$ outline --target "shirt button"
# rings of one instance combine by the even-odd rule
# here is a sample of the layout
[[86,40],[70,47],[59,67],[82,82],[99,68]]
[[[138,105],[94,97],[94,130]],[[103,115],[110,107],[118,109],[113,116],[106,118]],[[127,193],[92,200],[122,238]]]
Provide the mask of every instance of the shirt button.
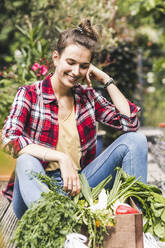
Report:
[[81,139],[81,143],[82,142],[85,140]]

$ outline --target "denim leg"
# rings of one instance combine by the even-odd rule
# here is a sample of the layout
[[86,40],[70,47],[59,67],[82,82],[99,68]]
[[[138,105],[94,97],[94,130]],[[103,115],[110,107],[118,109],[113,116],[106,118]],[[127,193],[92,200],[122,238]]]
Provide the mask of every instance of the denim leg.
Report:
[[60,170],[45,172],[45,171],[42,166],[38,159],[32,156],[27,154],[23,154],[17,159],[16,166],[16,174],[14,186],[13,198],[12,202],[13,206],[13,209],[18,219],[20,219],[24,213],[30,206],[30,205],[41,197],[41,193],[44,191],[48,191],[46,184],[42,183],[38,184],[34,178],[30,173],[32,171],[39,173],[46,174],[50,177],[54,177],[57,181],[60,186],[63,186],[63,179],[62,181]]
[[147,158],[148,150],[147,141],[145,136],[139,133],[134,132],[130,132],[122,135],[118,138],[102,153],[97,157],[86,167],[80,173],[84,173],[91,187],[95,187],[100,182],[111,174],[113,178],[110,183],[111,187],[116,173],[114,170],[116,167],[122,167],[125,172],[132,176],[138,177],[141,176],[140,180],[146,183],[147,175]]
[[42,192],[47,190],[47,186],[44,184],[38,184],[34,178],[30,173],[32,171],[39,173],[45,174],[45,172],[41,164],[38,159],[30,155],[26,154],[23,154],[17,159],[16,164],[16,174],[13,199],[13,209],[17,217],[20,218],[28,207],[34,202],[40,198]]
[[19,184],[17,176],[16,175],[14,185],[13,198],[12,203],[13,209],[15,214],[18,219],[21,219],[22,215],[24,214],[27,209],[27,206],[25,204],[23,199],[22,198],[20,191]]

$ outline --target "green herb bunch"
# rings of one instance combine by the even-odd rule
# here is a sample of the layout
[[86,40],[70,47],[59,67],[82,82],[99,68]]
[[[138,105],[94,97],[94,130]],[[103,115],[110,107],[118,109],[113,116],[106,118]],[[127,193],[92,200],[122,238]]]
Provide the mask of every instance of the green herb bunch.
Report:
[[63,248],[67,234],[76,232],[77,233],[82,233],[88,236],[88,248],[102,248],[105,235],[108,234],[107,229],[115,224],[113,212],[113,206],[116,201],[125,202],[132,197],[141,208],[145,219],[144,232],[150,232],[161,240],[165,242],[165,199],[157,186],[149,185],[143,183],[134,177],[128,176],[120,167],[117,170],[115,181],[112,188],[106,191],[107,199],[107,207],[102,210],[98,209],[93,211],[92,207],[99,202],[98,197],[101,192],[112,178],[111,175],[94,188],[90,187],[87,180],[84,175],[80,175],[81,189],[81,193],[75,197],[71,197],[67,195],[54,179],[42,174],[33,174],[36,180],[43,189],[42,198],[31,206],[26,212],[18,224],[15,234],[14,239],[17,248],[37,248],[39,244],[40,248]]
[[121,183],[120,192],[122,192],[125,188],[132,184],[128,191],[127,190],[123,196],[122,194],[122,200],[125,201],[130,197],[134,197],[134,198],[142,210],[143,215],[145,220],[144,231],[145,232],[149,232],[153,234],[151,235],[157,236],[161,241],[165,241],[165,199],[163,196],[161,191],[157,186],[153,185],[148,185],[138,180],[135,180],[135,177],[132,177],[128,175],[121,169],[118,170],[121,172]]
[[[107,232],[106,228],[108,224],[113,222],[113,218],[111,222],[111,213],[107,209],[104,214],[100,211],[93,212],[91,211],[83,194],[78,197],[73,198],[68,196],[57,183],[56,180],[45,175],[32,173],[36,180],[43,189],[47,186],[40,183],[46,183],[50,191],[42,194],[42,198],[32,205],[26,212],[19,222],[15,232],[13,242],[14,240],[17,248],[37,248],[39,244],[39,248],[60,248],[64,247],[64,244],[67,234],[76,232],[77,233],[83,233],[89,238],[88,247],[92,248],[97,247],[103,247],[103,240],[104,236]],[[101,190],[102,186],[111,179],[106,180],[100,184],[102,185],[93,189],[93,199],[96,199]],[[90,195],[90,189],[89,185],[85,183],[82,187],[83,188],[83,192],[86,196]]]
[[14,239],[16,243],[17,248],[21,247],[28,248],[36,247],[45,248],[62,248],[64,244],[66,237],[68,233],[76,232],[80,232],[81,226],[80,220],[78,219],[77,214],[79,213],[79,209],[74,202],[67,197],[68,196],[61,195],[55,192],[51,191],[50,192],[42,194],[42,199],[32,205],[26,212],[22,218],[19,222],[16,230]]
[[132,177],[125,173],[121,168],[117,168],[117,172],[115,180],[113,187],[110,191],[108,197],[108,207],[111,207],[116,200],[118,200],[121,202],[126,202],[128,199],[132,198],[136,201],[135,202],[139,207],[142,211],[143,216],[145,221],[145,224],[143,228],[144,232],[149,232],[153,235],[157,237],[162,241],[165,241],[165,199],[163,196],[161,191],[157,186],[153,185],[148,185],[140,181],[134,177]]

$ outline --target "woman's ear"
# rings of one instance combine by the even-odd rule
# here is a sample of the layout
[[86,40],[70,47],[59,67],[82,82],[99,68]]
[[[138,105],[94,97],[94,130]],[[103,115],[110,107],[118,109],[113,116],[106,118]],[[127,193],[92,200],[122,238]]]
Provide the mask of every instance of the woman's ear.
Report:
[[55,50],[52,55],[52,60],[54,64],[55,68],[56,67],[58,62],[59,56],[59,54],[57,50]]

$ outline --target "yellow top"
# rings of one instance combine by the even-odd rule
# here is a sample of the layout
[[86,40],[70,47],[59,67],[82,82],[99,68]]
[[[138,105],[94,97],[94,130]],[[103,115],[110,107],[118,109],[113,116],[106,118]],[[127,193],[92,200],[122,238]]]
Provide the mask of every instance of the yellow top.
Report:
[[[80,170],[81,169],[80,166],[81,150],[79,136],[76,123],[75,116],[74,105],[73,108],[68,117],[63,120],[59,119],[59,135],[57,144],[56,149],[57,151],[62,152],[69,155],[69,156],[72,160],[74,167],[76,170]],[[49,162],[49,164],[47,168],[45,169],[48,171],[55,170],[59,168],[59,166],[58,162]]]

